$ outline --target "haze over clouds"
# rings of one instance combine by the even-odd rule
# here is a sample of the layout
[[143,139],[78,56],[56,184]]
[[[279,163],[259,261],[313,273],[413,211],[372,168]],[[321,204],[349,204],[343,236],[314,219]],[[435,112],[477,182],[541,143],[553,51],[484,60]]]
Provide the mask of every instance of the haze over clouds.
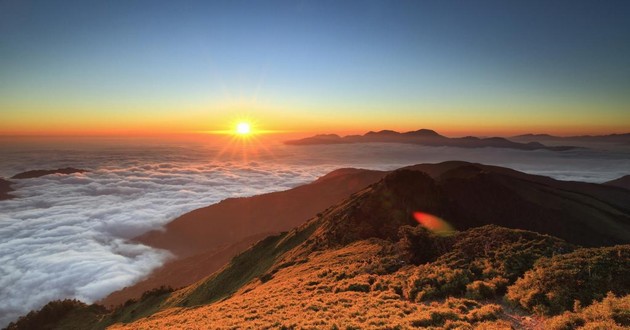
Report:
[[33,179],[15,180],[15,199],[0,202],[0,327],[32,309],[39,308],[51,299],[76,298],[90,303],[137,281],[170,258],[168,253],[130,242],[129,239],[149,230],[158,228],[182,213],[235,196],[245,196],[286,189],[308,182],[336,168],[349,166],[377,169],[392,169],[411,164],[458,159],[507,166],[527,172],[546,175],[561,179],[604,182],[629,173],[630,157],[627,152],[601,152],[594,150],[578,150],[561,152],[496,149],[464,149],[421,147],[413,145],[380,144],[292,147],[279,144],[272,146],[269,151],[244,161],[241,154],[218,157],[220,148],[200,144],[186,145],[172,144],[109,146],[92,151],[78,147],[60,147],[56,150],[35,148],[2,148],[3,159],[0,165],[0,175],[6,177],[25,170],[55,168],[69,166],[88,169],[88,173],[68,175],[51,175]]

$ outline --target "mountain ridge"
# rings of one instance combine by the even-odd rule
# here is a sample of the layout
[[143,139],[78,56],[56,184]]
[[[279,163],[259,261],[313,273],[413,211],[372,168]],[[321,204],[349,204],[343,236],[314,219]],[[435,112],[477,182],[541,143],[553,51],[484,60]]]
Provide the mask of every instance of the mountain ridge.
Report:
[[564,136],[558,136],[547,134],[538,134],[528,133],[530,134],[525,134],[509,137],[510,140],[527,143],[533,141],[558,142],[564,141],[589,142],[609,143],[624,144],[630,144],[630,133],[619,133],[600,135],[586,135]]
[[300,139],[285,141],[285,144],[292,145],[340,144],[357,143],[372,143],[376,142],[385,143],[397,143],[416,144],[428,146],[442,146],[468,148],[481,148],[485,147],[506,148],[524,150],[539,150],[564,151],[579,148],[574,146],[546,146],[540,143],[534,141],[526,143],[514,142],[502,137],[497,137],[481,138],[470,136],[459,138],[451,138],[441,135],[435,131],[428,129],[420,129],[415,131],[401,132],[390,130],[370,131],[362,135],[350,135],[342,137],[335,134],[322,134]]

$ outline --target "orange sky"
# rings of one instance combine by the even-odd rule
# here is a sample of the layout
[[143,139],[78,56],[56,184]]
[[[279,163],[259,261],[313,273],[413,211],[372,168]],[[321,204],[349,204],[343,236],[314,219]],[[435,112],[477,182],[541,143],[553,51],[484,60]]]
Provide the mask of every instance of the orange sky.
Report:
[[433,115],[407,114],[388,116],[386,112],[361,116],[353,112],[337,114],[322,115],[307,111],[292,113],[260,110],[244,112],[230,111],[222,113],[185,112],[145,114],[108,113],[76,114],[62,116],[57,112],[35,112],[31,115],[22,113],[8,114],[0,114],[0,135],[75,136],[149,136],[202,134],[219,131],[232,131],[239,121],[250,122],[258,133],[281,133],[293,136],[305,136],[314,134],[333,133],[342,135],[353,134],[362,134],[371,130],[391,129],[398,131],[406,131],[428,128],[448,136],[510,136],[528,133],[545,133],[562,136],[589,134],[593,135],[630,132],[628,122],[603,118],[590,119],[586,116],[578,116],[562,121],[546,118],[547,122],[537,121],[535,116],[517,116],[492,118],[493,113],[480,113],[476,116],[456,115],[445,115],[441,117]]

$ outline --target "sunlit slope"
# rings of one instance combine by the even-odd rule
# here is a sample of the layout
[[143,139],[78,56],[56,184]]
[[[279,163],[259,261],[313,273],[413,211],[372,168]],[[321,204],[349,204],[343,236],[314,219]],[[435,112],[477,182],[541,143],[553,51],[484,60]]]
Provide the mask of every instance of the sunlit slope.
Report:
[[131,299],[137,299],[145,292],[162,286],[174,288],[179,288],[187,286],[200,280],[220,269],[232,259],[233,257],[246,250],[254,244],[268,236],[278,234],[276,233],[262,233],[257,235],[247,237],[239,242],[227,246],[214,249],[188,257],[172,260],[152,272],[148,277],[133,285],[114,292],[97,303],[107,306],[117,306],[122,304]]
[[[279,254],[284,250],[283,237],[270,238],[242,255],[252,263],[259,259],[267,271],[251,279],[226,300],[226,291],[219,288],[229,283],[241,284],[244,277],[234,276],[248,263],[242,260],[231,263],[225,269],[202,282],[173,294],[162,307],[161,312],[129,324],[117,324],[113,328],[143,329],[166,328],[225,328],[238,327],[261,328],[320,328],[345,327],[372,328],[401,328],[426,327],[446,328],[469,327],[508,329],[513,326],[529,328],[531,319],[518,305],[518,300],[512,305],[503,303],[502,298],[506,291],[511,289],[516,279],[532,269],[536,261],[542,258],[565,254],[570,258],[575,247],[559,239],[531,232],[491,226],[485,226],[460,233],[450,237],[437,237],[423,229],[408,227],[398,240],[363,239],[334,248],[317,249],[311,238],[279,258]],[[629,292],[630,286],[620,278],[614,278],[616,284],[600,289],[596,288],[585,295],[603,297],[611,287],[616,294],[623,295]],[[617,248],[620,256],[609,263],[613,268],[628,263],[630,245]],[[588,250],[576,250],[594,256],[609,253],[599,247]],[[194,301],[200,305],[183,308],[170,306]],[[593,268],[591,276],[605,276],[606,270]],[[291,236],[295,238],[312,230],[309,225]],[[414,264],[411,259],[421,260],[426,257],[422,263]],[[260,252],[272,248],[276,253]],[[275,260],[270,267],[266,266],[271,259]],[[627,268],[622,275],[630,275]],[[579,263],[575,269],[581,272]]]
[[230,198],[213,205],[195,210],[179,217],[167,225],[164,231],[155,231],[139,237],[139,241],[154,247],[167,249],[181,256],[188,256],[220,247],[225,244],[233,244],[249,236],[265,233],[285,231],[301,224],[321,210],[346,198],[351,194],[382,178],[387,172],[356,169],[340,169],[332,172],[310,184],[300,186],[289,190],[243,198]]
[[167,225],[165,231],[157,231],[141,236],[138,240],[155,247],[168,249],[176,254],[178,258],[169,262],[155,271],[147,278],[131,286],[113,293],[100,302],[106,306],[123,304],[127,299],[140,297],[143,292],[164,285],[176,288],[192,284],[219,269],[233,257],[261,239],[296,227],[327,207],[341,201],[357,191],[382,178],[387,172],[357,169],[338,169],[327,174],[312,183],[284,191],[249,197],[228,199],[216,204],[193,211],[178,218]]

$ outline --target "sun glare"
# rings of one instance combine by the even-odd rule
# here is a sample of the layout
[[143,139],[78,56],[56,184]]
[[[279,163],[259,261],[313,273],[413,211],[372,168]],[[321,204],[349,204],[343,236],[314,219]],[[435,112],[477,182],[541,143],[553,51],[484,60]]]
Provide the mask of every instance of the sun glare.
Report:
[[249,123],[243,122],[241,122],[237,124],[236,129],[236,133],[240,135],[246,135],[251,133],[251,127]]

